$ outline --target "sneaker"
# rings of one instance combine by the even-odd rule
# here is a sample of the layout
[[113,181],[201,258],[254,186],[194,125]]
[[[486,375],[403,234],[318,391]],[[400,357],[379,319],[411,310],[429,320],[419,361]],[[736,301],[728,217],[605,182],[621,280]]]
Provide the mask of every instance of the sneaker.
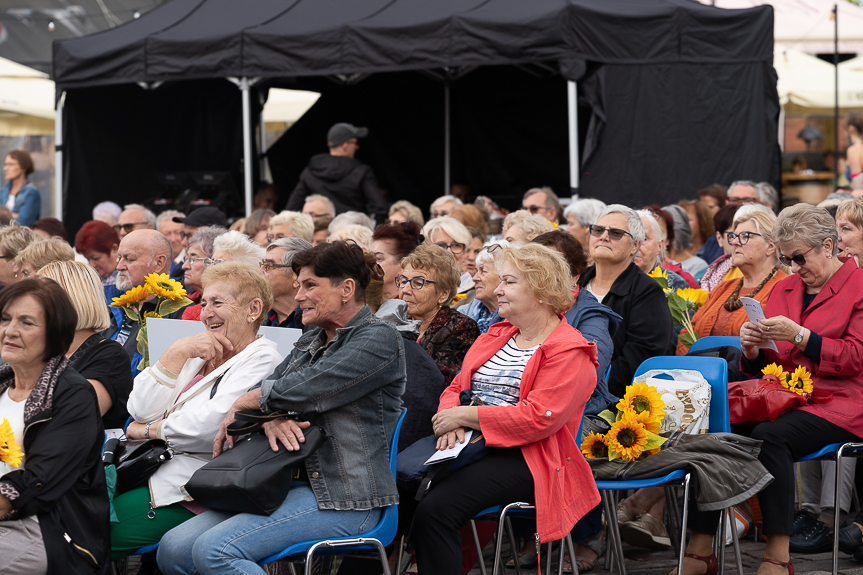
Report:
[[625,504],[625,500],[621,500],[618,504],[617,509],[617,517],[618,525],[622,525],[626,523],[630,522],[636,519],[636,517],[629,515]]
[[797,535],[809,529],[818,519],[806,510],[800,510],[795,513],[793,522],[792,535]]
[[858,526],[853,523],[845,527],[842,527],[839,532],[839,548],[843,553],[854,554],[863,544],[863,533]]
[[792,536],[789,543],[791,552],[802,553],[815,553],[824,552],[832,549],[833,541],[833,529],[828,526],[819,520],[815,520],[815,522],[805,531]]
[[647,549],[660,550],[670,549],[671,543],[666,527],[662,522],[647,513],[644,513],[634,520],[628,522],[624,525],[620,525],[620,532],[622,539],[631,545]]

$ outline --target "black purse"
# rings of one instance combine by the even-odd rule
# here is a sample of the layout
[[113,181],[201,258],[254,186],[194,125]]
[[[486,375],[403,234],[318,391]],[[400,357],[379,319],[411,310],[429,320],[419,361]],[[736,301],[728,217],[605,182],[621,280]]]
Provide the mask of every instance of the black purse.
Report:
[[279,451],[273,451],[267,438],[261,430],[263,423],[270,419],[285,417],[285,413],[264,414],[259,411],[235,413],[237,421],[228,428],[228,435],[249,434],[229,449],[196,471],[184,487],[196,502],[209,508],[224,511],[262,515],[270,515],[284,502],[293,480],[304,467],[306,458],[319,449],[328,438],[323,428],[312,426],[303,431],[305,439],[298,451],[288,451],[279,443]]
[[141,441],[120,441],[116,439],[107,440],[103,453],[103,461],[105,465],[114,464],[117,472],[117,493],[125,492],[140,486],[146,485],[148,480],[163,463],[171,459],[173,454],[164,440],[155,438]]

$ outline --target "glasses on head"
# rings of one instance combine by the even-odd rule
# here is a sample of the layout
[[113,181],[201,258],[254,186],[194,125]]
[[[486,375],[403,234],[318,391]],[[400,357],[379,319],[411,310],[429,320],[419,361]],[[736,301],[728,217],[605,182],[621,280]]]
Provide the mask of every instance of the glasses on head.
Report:
[[462,243],[456,243],[448,244],[441,242],[435,244],[440,247],[449,251],[454,254],[458,254],[462,253],[465,249],[466,245]]
[[738,234],[731,232],[727,232],[726,235],[727,242],[731,245],[736,238],[741,246],[747,244],[751,236],[756,236],[763,237],[763,235],[759,233],[753,232],[743,231]]
[[534,205],[530,205],[532,206],[523,206],[523,209],[528,211],[532,214],[535,214],[541,211],[546,211],[550,209],[549,207],[540,206]]
[[597,225],[590,225],[589,227],[591,235],[598,238],[603,236],[604,233],[608,232],[609,238],[615,241],[621,240],[625,234],[633,238],[632,234],[627,231],[615,228],[608,228]]
[[395,283],[398,288],[403,288],[410,283],[411,288],[415,290],[421,290],[427,282],[434,285],[435,281],[426,279],[418,276],[417,277],[409,278],[403,275],[400,275],[395,278]]
[[503,249],[503,247],[499,244],[492,244],[484,248],[487,253],[495,253],[495,252]]
[[118,233],[123,230],[127,233],[134,231],[136,226],[145,225],[148,223],[146,222],[138,222],[134,223],[118,224],[112,226],[114,230]]
[[432,211],[431,213],[432,219],[442,217],[447,217],[449,212],[445,211]]
[[806,264],[805,256],[813,250],[814,246],[802,254],[798,254],[793,256],[789,256],[781,255],[779,257],[780,262],[786,266],[790,267],[792,263],[802,266]]
[[204,262],[204,267],[207,268],[211,266],[214,266],[225,262],[227,260],[221,259],[213,259],[207,258]]
[[385,273],[383,269],[379,263],[375,263],[370,269],[370,272],[373,279],[380,281],[384,279]]
[[279,264],[272,260],[262,260],[259,265],[266,272],[270,271],[274,268],[289,268],[292,266],[289,264]]
[[182,261],[182,265],[184,265],[190,262],[193,266],[196,262],[200,261],[204,261],[206,262],[209,258],[204,257],[200,257],[194,258],[189,256],[185,256]]

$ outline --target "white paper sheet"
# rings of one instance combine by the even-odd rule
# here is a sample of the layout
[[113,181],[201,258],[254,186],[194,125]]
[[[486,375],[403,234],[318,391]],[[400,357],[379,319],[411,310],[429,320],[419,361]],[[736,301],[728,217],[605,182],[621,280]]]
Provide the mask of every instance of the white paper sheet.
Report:
[[425,461],[424,465],[430,465],[453,459],[455,459],[468,444],[474,430],[467,430],[465,433],[464,443],[460,443],[456,440],[454,447],[446,449],[442,451],[436,451],[429,459]]
[[[747,313],[750,322],[758,325],[758,322],[766,317],[761,304],[757,299],[746,297],[741,297],[740,300]],[[770,340],[758,347],[762,349],[769,349],[778,352],[778,348],[773,340]]]

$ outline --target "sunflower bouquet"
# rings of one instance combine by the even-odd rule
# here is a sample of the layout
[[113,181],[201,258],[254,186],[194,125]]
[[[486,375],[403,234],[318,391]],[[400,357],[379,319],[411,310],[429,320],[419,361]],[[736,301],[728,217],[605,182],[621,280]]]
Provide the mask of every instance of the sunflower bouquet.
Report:
[[659,451],[666,439],[658,435],[664,415],[665,405],[656,389],[645,383],[635,383],[628,386],[624,397],[617,405],[618,413],[614,414],[608,409],[599,414],[612,428],[603,435],[592,432],[583,439],[581,449],[587,458],[607,458],[611,460],[619,458],[625,461],[632,461],[649,456]]
[[659,283],[665,293],[670,311],[675,324],[682,324],[686,329],[686,333],[681,333],[679,337],[680,342],[689,347],[698,339],[698,335],[694,329],[691,320],[695,312],[707,301],[709,293],[704,290],[691,288],[672,290],[668,285],[667,272],[657,265],[648,275]]
[[777,382],[787,389],[799,395],[807,395],[812,393],[814,389],[812,378],[808,370],[803,366],[799,366],[792,372],[787,372],[779,365],[772,363],[762,369],[762,380]]
[[0,461],[14,467],[19,467],[23,457],[23,453],[17,443],[9,422],[5,417],[0,425]]
[[[122,309],[129,319],[140,324],[140,328],[136,340],[138,353],[143,357],[137,366],[138,370],[146,369],[149,365],[149,356],[146,320],[150,318],[160,318],[175,312],[192,302],[186,295],[186,291],[178,281],[170,278],[168,274],[153,274],[146,276],[144,285],[133,287],[121,296],[113,299],[111,306]],[[155,296],[156,310],[142,313],[142,306],[151,296]]]

